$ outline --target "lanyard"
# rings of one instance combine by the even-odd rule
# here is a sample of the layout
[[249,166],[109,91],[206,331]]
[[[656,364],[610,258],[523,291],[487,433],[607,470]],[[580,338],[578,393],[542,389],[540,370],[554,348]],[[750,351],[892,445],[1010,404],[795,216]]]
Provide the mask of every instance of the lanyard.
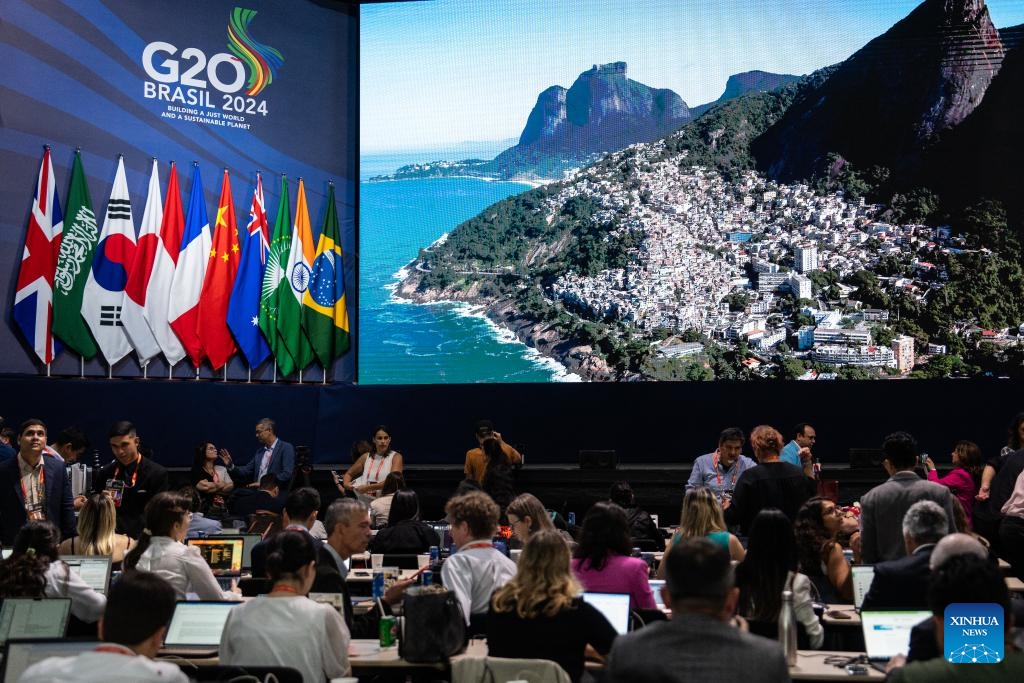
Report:
[[[717,448],[713,456],[713,468],[716,476],[717,484],[720,489],[722,488],[722,477],[719,471],[719,454]],[[739,471],[739,467],[740,459],[739,456],[734,464],[734,471],[732,476],[731,487],[734,490]]]
[[[141,454],[138,454],[134,464],[135,464],[135,469],[132,475],[131,482],[126,484],[126,488],[134,488],[137,480],[139,465],[141,461]],[[121,466],[119,464],[114,474],[114,479],[120,478],[121,473]]]
[[[41,458],[38,466],[39,470],[39,474],[37,484],[33,487],[35,490],[35,499],[32,503],[41,506],[45,503],[45,468],[43,465]],[[24,482],[24,478],[20,479],[24,502],[26,506],[30,504],[28,492]]]
[[482,541],[470,543],[458,549],[460,551],[481,548],[494,548],[493,543],[489,541]]
[[[385,463],[390,455],[390,452],[380,458],[377,464],[376,471],[369,474],[367,478],[368,483],[376,483],[380,481],[379,477]],[[378,459],[376,455],[371,456],[374,460]]]
[[101,652],[117,654],[127,656],[136,656],[135,652],[118,645],[100,645],[93,649],[96,652]]

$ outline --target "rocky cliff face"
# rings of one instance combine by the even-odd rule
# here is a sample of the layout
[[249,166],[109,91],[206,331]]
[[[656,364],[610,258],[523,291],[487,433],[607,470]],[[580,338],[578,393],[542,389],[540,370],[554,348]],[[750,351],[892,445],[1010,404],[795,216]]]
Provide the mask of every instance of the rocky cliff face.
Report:
[[767,92],[799,80],[800,76],[785,74],[778,74],[756,70],[732,75],[728,78],[724,92],[718,99],[713,102],[693,107],[690,112],[695,119],[706,111],[713,107],[751,92]]
[[920,152],[938,136],[965,120],[981,102],[1004,57],[1003,47],[983,0],[926,0],[909,15],[842,63],[824,84],[810,92],[788,110],[784,117],[756,141],[752,149],[761,167],[774,178],[789,182],[810,176],[829,153],[837,153],[860,168],[878,163],[901,171],[920,162]]

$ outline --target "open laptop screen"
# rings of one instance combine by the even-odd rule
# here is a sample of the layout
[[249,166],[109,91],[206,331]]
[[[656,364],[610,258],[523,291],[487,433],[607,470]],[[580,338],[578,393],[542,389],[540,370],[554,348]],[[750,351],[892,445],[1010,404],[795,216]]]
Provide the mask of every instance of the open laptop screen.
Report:
[[583,600],[593,606],[602,613],[618,634],[626,634],[629,628],[630,606],[630,594],[622,594],[583,592]]
[[58,638],[65,636],[71,605],[71,598],[48,598],[44,599],[22,598],[5,598],[0,606],[0,644],[11,638]]
[[191,601],[179,601],[176,606],[164,640],[164,647],[207,647],[218,648],[225,624],[231,609],[241,603],[233,602]]
[[98,556],[70,555],[60,557],[64,562],[68,564],[69,568],[77,574],[95,591],[106,594],[111,574],[112,558],[108,556]]
[[0,669],[0,681],[18,681],[26,669],[38,662],[51,657],[73,657],[79,654],[93,650],[100,642],[95,640],[69,640],[61,638],[57,639],[42,639],[8,640],[4,649],[5,654],[2,669]]
[[648,581],[655,600],[657,608],[665,611],[666,607],[663,600],[662,589],[665,584],[665,580],[653,579]]
[[851,567],[852,572],[853,588],[854,605],[856,609],[860,609],[873,580],[874,570],[874,565],[855,565]]
[[906,654],[909,648],[910,634],[913,627],[931,616],[931,612],[926,610],[909,610],[905,611],[862,611],[861,615],[866,651],[870,661],[887,661],[898,654]]
[[240,537],[226,538],[213,538],[187,539],[187,545],[198,547],[203,558],[211,568],[214,574],[220,576],[236,576],[241,574],[244,546],[244,540]]

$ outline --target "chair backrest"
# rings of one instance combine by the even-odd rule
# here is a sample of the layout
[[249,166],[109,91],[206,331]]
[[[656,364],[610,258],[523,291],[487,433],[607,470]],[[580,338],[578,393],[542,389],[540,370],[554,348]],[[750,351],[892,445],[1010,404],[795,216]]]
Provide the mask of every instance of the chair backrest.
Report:
[[242,579],[238,582],[238,586],[241,592],[244,597],[255,597],[259,595],[268,593],[272,587],[272,582],[269,578],[259,577],[247,577]]
[[279,514],[266,511],[258,511],[251,515],[247,533],[260,534],[264,539],[281,529],[281,519]]
[[515,659],[509,658],[458,656],[451,661],[451,683],[477,683],[484,681],[498,683],[506,681],[527,681],[531,683],[572,683],[568,673],[553,661],[541,659]]

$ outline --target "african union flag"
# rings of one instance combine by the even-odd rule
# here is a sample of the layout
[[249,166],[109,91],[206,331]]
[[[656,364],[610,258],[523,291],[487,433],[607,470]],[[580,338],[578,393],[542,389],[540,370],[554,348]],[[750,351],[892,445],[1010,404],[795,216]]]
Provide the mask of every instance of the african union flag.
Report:
[[345,277],[333,183],[329,186],[328,204],[325,219],[312,265],[309,285],[303,295],[302,324],[319,362],[326,370],[334,359],[344,354],[349,348],[349,326],[345,292]]

